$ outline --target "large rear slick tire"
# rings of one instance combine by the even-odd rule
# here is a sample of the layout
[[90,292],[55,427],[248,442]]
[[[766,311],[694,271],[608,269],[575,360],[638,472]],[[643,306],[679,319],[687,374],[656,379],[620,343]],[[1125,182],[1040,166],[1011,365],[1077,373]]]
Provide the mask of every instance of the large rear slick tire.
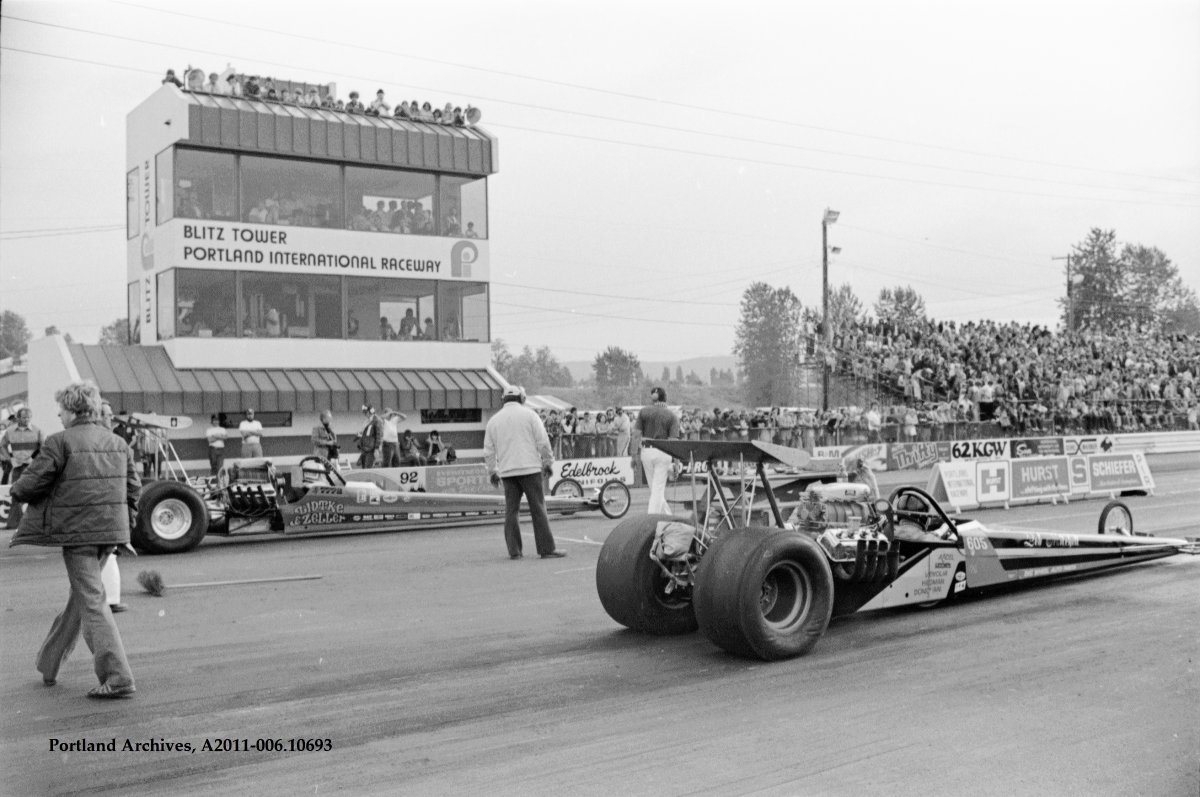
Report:
[[133,545],[141,551],[152,554],[182,553],[195,548],[203,538],[208,530],[209,518],[207,508],[201,496],[187,484],[173,481],[159,481],[143,490],[139,502],[138,519],[131,536]]
[[711,547],[701,562],[696,579],[694,606],[700,630],[714,643],[732,654],[771,661],[795,657],[808,652],[825,632],[832,614],[834,585],[830,567],[824,554],[813,540],[801,532],[751,527],[722,537]]
[[635,631],[657,635],[674,635],[694,632],[697,626],[689,594],[668,593],[664,590],[670,581],[649,554],[658,522],[681,519],[667,515],[637,515],[624,520],[608,536],[600,552],[596,572],[597,593],[604,608],[613,620]]

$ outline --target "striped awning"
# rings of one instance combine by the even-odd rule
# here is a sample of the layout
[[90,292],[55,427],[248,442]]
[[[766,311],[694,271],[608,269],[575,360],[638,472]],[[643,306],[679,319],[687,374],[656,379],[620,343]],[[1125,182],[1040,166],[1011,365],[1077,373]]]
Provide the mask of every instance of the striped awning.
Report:
[[239,97],[183,92],[166,85],[163,90],[175,92],[188,103],[188,128],[185,143],[231,150],[334,159],[345,162],[424,169],[485,176],[497,172],[497,141],[480,127],[459,127],[387,117],[366,116]]
[[216,413],[239,413],[248,407],[263,411],[313,412],[328,409],[336,412],[357,411],[362,404],[405,411],[428,409],[498,409],[502,387],[486,369],[176,369],[162,346],[132,346],[69,344],[68,349],[82,379],[93,379],[118,414],[132,412],[204,416]]

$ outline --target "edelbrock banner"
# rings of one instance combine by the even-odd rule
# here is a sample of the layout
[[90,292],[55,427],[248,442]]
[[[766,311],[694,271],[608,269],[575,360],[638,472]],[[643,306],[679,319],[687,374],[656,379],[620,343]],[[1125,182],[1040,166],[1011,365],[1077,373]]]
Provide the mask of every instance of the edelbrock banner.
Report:
[[610,481],[617,480],[629,486],[633,485],[634,475],[632,461],[629,457],[604,457],[597,458],[562,460],[555,462],[549,484],[551,492],[559,482],[568,479],[575,481],[585,489],[598,488]]

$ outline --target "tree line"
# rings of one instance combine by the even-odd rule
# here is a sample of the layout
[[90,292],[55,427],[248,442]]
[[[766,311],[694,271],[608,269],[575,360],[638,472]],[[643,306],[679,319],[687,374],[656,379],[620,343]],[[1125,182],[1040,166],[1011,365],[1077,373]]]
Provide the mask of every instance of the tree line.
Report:
[[[1200,335],[1200,308],[1195,291],[1184,284],[1175,264],[1159,248],[1118,241],[1115,231],[1093,228],[1084,239],[1072,246],[1070,260],[1063,265],[1064,295],[1059,299],[1061,328],[1069,333],[1093,328],[1116,329],[1131,325],[1168,334]],[[731,352],[739,359],[736,371],[711,369],[708,384],[716,386],[741,385],[744,402],[750,406],[795,404],[800,383],[800,369],[813,360],[832,357],[823,341],[868,320],[864,305],[847,283],[831,288],[829,302],[829,330],[824,329],[821,305],[805,307],[789,287],[775,288],[763,282],[753,282],[743,293]],[[556,359],[547,345],[513,354],[501,338],[491,342],[492,366],[509,381],[531,389],[575,386],[570,370]],[[611,345],[595,355],[592,364],[594,383],[601,389],[635,387],[650,381],[635,353]],[[872,308],[877,321],[897,329],[927,320],[925,300],[909,285],[882,288]],[[0,311],[0,359],[24,357],[32,336],[24,318],[13,310]],[[127,319],[119,318],[99,330],[101,344],[128,344]],[[661,382],[698,385],[704,382],[694,371],[685,375],[678,365],[674,374],[664,366]],[[47,335],[59,332],[53,325],[45,330]]]

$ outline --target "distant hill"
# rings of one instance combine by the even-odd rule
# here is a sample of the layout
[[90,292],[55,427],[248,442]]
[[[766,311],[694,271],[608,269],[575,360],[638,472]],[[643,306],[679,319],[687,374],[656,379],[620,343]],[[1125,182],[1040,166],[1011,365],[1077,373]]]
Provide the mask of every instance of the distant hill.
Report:
[[[711,369],[736,371],[737,358],[732,355],[716,355],[671,361],[641,361],[642,371],[650,376],[650,382],[660,379],[664,367],[669,368],[673,379],[677,367],[682,367],[685,378],[693,370],[704,383],[708,384]],[[580,381],[593,378],[592,360],[565,362],[562,364],[569,369],[573,379]]]

